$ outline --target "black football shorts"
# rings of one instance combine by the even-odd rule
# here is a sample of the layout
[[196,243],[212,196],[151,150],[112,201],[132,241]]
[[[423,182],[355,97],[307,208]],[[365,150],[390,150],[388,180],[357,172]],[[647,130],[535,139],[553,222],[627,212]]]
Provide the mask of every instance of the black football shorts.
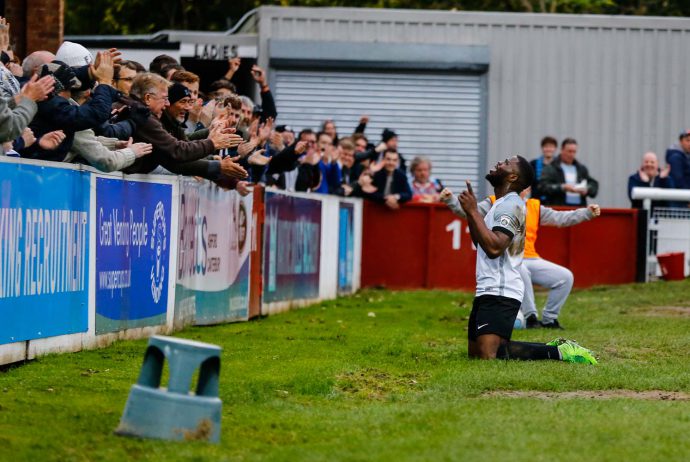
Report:
[[482,295],[474,299],[468,327],[468,340],[475,341],[481,335],[490,334],[494,334],[510,341],[515,321],[521,304],[518,300],[506,297],[493,295]]

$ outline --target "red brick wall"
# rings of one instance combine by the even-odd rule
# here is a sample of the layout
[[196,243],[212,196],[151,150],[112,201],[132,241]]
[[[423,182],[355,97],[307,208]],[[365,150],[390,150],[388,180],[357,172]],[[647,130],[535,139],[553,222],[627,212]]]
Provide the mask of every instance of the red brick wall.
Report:
[[63,40],[64,26],[64,0],[5,0],[5,16],[11,25],[12,42],[18,55],[22,58],[34,51],[45,50],[55,52]]

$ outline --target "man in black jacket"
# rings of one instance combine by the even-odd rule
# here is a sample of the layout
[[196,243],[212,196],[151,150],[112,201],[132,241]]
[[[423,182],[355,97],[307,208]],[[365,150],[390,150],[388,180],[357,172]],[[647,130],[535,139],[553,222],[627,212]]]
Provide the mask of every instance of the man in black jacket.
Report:
[[94,78],[99,84],[95,89],[89,102],[79,106],[72,105],[69,100],[71,96],[71,90],[82,86],[82,82],[78,79],[73,69],[61,62],[55,61],[42,65],[39,76],[52,75],[55,80],[55,94],[48,99],[38,104],[38,113],[29,126],[37,138],[56,130],[62,130],[65,135],[64,141],[54,150],[43,150],[38,143],[22,151],[21,156],[26,157],[47,160],[62,161],[72,146],[75,132],[97,127],[109,119],[113,102],[119,98],[119,92],[112,87],[113,66],[112,55],[108,52],[103,52],[99,58],[99,66],[92,68]]
[[542,202],[548,205],[587,206],[587,197],[595,198],[598,192],[598,182],[590,176],[586,167],[575,159],[578,147],[576,140],[572,138],[567,138],[562,141],[560,155],[550,164],[544,167],[539,183],[539,190],[545,198]]
[[398,168],[399,164],[399,156],[397,152],[393,150],[389,150],[384,153],[383,162],[384,164],[382,169],[374,174],[373,179],[373,185],[377,190],[372,193],[362,193],[362,197],[381,203],[394,210],[399,209],[399,205],[412,199],[412,193],[406,176],[404,172]]

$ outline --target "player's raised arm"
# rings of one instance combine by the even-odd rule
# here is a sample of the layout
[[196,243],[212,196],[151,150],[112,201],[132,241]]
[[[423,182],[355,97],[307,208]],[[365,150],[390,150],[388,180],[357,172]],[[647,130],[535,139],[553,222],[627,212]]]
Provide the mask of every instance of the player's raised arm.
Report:
[[484,221],[483,217],[478,210],[476,198],[471,187],[471,183],[467,181],[467,189],[460,194],[459,199],[461,205],[467,217],[471,236],[474,242],[482,248],[489,258],[494,259],[498,257],[507,249],[511,242],[514,234],[507,229],[496,227],[492,230],[488,229]]

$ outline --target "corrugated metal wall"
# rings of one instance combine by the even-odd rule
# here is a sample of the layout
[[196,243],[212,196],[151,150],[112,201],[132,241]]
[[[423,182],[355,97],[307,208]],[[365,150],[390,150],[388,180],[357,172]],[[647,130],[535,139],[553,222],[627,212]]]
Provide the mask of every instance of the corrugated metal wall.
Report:
[[545,135],[576,138],[580,145],[579,160],[586,164],[601,186],[598,202],[606,206],[627,207],[627,177],[638,168],[641,155],[647,150],[655,150],[663,160],[665,149],[676,140],[680,130],[690,126],[690,97],[687,78],[690,74],[690,19],[656,18],[416,11],[333,8],[291,8],[261,7],[260,12],[260,34],[259,55],[262,65],[268,65],[268,39],[485,45],[490,46],[488,149],[488,164],[517,152],[531,158],[539,154],[539,140]]
[[[377,143],[384,128],[394,129],[399,136],[399,149],[409,164],[416,155],[423,155],[430,158],[434,166],[432,174],[454,190],[464,187],[467,178],[477,186],[481,177],[479,169],[484,160],[479,158],[481,113],[481,78],[476,75],[456,75],[404,72],[364,72],[285,70],[274,70],[274,91],[280,114],[280,123],[292,125],[295,130],[310,128],[317,130],[325,119],[334,119],[341,137],[353,132],[363,114],[371,117],[366,133],[372,143]],[[309,100],[303,97],[309,93]]]

